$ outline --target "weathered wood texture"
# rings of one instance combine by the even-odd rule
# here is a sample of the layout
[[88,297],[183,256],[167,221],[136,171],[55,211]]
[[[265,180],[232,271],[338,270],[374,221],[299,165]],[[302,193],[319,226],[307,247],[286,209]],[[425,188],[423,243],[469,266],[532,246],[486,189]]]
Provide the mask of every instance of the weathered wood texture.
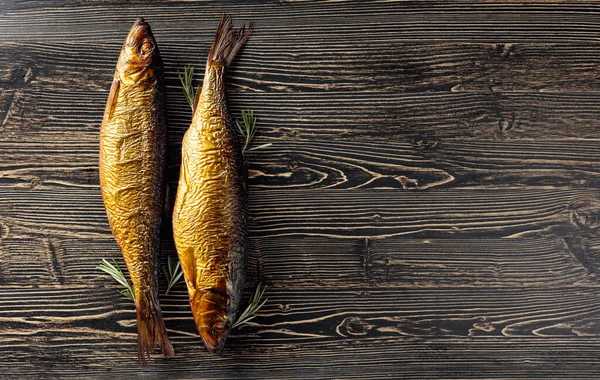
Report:
[[[589,1],[523,1],[245,2],[46,1],[3,1],[0,9],[0,378],[50,377],[153,378],[337,379],[342,378],[465,379],[600,378],[600,74],[600,3]],[[155,355],[146,369],[136,367],[135,317],[131,303],[119,297],[111,280],[94,268],[101,259],[121,256],[110,234],[100,195],[97,166],[99,126],[120,46],[134,18],[144,15],[153,27],[167,68],[169,119],[169,179],[172,196],[178,176],[180,143],[191,117],[176,75],[186,63],[198,67],[198,81],[220,14],[230,11],[237,22],[255,21],[255,33],[229,73],[229,89],[232,111],[253,107],[262,127],[257,143],[273,142],[273,147],[250,155],[250,244],[248,293],[259,280],[268,284],[268,302],[256,321],[261,325],[234,332],[222,357],[208,355],[196,333],[182,285],[161,300],[177,357],[170,361]],[[176,253],[166,227],[162,259]]]

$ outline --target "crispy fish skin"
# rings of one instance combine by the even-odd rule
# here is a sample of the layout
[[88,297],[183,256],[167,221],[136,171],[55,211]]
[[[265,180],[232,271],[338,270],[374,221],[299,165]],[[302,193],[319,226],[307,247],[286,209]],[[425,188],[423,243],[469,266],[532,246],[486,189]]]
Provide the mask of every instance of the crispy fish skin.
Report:
[[219,26],[208,60],[203,85],[195,106],[193,120],[183,139],[182,148],[182,161],[177,195],[173,215],[173,230],[175,242],[188,290],[190,303],[196,326],[208,350],[214,354],[220,351],[238,314],[245,276],[247,229],[247,171],[241,148],[232,128],[232,122],[225,97],[224,81],[226,68],[249,37],[252,28],[242,27],[238,32],[234,30],[230,16],[224,15]]
[[164,324],[158,298],[158,257],[160,246],[160,230],[165,190],[163,181],[166,147],[166,128],[165,87],[162,60],[149,25],[140,18],[133,25],[121,51],[102,123],[100,139],[100,181],[103,200],[112,232],[121,250],[134,287],[138,332],[138,362],[145,366],[147,357],[158,344],[166,357],[174,355]]

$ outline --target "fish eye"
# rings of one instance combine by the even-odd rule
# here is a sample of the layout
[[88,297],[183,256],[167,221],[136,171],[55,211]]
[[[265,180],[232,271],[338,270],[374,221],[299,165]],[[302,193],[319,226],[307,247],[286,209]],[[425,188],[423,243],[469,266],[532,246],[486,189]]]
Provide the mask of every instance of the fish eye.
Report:
[[154,49],[154,45],[152,41],[148,39],[144,39],[143,43],[141,44],[139,48],[139,52],[141,55],[145,55],[149,53]]
[[214,322],[212,327],[213,329],[214,330],[220,332],[226,330],[228,326],[227,322],[224,320],[219,318]]

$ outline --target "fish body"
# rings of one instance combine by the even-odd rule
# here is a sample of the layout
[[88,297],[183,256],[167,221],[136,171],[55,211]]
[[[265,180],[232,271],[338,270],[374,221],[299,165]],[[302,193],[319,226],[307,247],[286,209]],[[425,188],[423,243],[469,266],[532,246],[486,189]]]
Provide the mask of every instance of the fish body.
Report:
[[226,68],[249,37],[252,27],[234,31],[230,16],[224,15],[219,26],[208,60],[201,91],[196,100],[192,122],[182,141],[182,159],[178,189],[173,214],[173,234],[188,290],[190,303],[196,326],[208,350],[214,354],[221,350],[232,326],[238,315],[245,276],[247,230],[247,171],[241,148],[233,129],[231,117],[226,103],[224,82]]
[[100,144],[100,181],[103,200],[112,232],[122,253],[134,287],[138,333],[138,361],[144,365],[147,357],[158,344],[166,356],[173,356],[173,350],[167,335],[158,300],[158,258],[160,246],[160,232],[164,201],[164,177],[166,146],[166,118],[164,77],[162,60],[149,25],[140,18],[134,23],[122,48],[111,88],[101,129]]

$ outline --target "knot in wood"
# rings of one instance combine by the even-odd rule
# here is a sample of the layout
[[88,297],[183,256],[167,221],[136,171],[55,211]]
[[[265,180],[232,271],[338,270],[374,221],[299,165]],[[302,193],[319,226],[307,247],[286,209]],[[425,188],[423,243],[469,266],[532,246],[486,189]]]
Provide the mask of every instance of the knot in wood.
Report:
[[346,336],[363,336],[367,334],[374,326],[369,324],[360,317],[347,317],[337,326],[336,331],[339,335]]
[[581,230],[590,231],[596,231],[600,226],[600,202],[596,199],[587,199],[583,200],[577,201],[570,205],[571,212],[570,213],[570,221]]

